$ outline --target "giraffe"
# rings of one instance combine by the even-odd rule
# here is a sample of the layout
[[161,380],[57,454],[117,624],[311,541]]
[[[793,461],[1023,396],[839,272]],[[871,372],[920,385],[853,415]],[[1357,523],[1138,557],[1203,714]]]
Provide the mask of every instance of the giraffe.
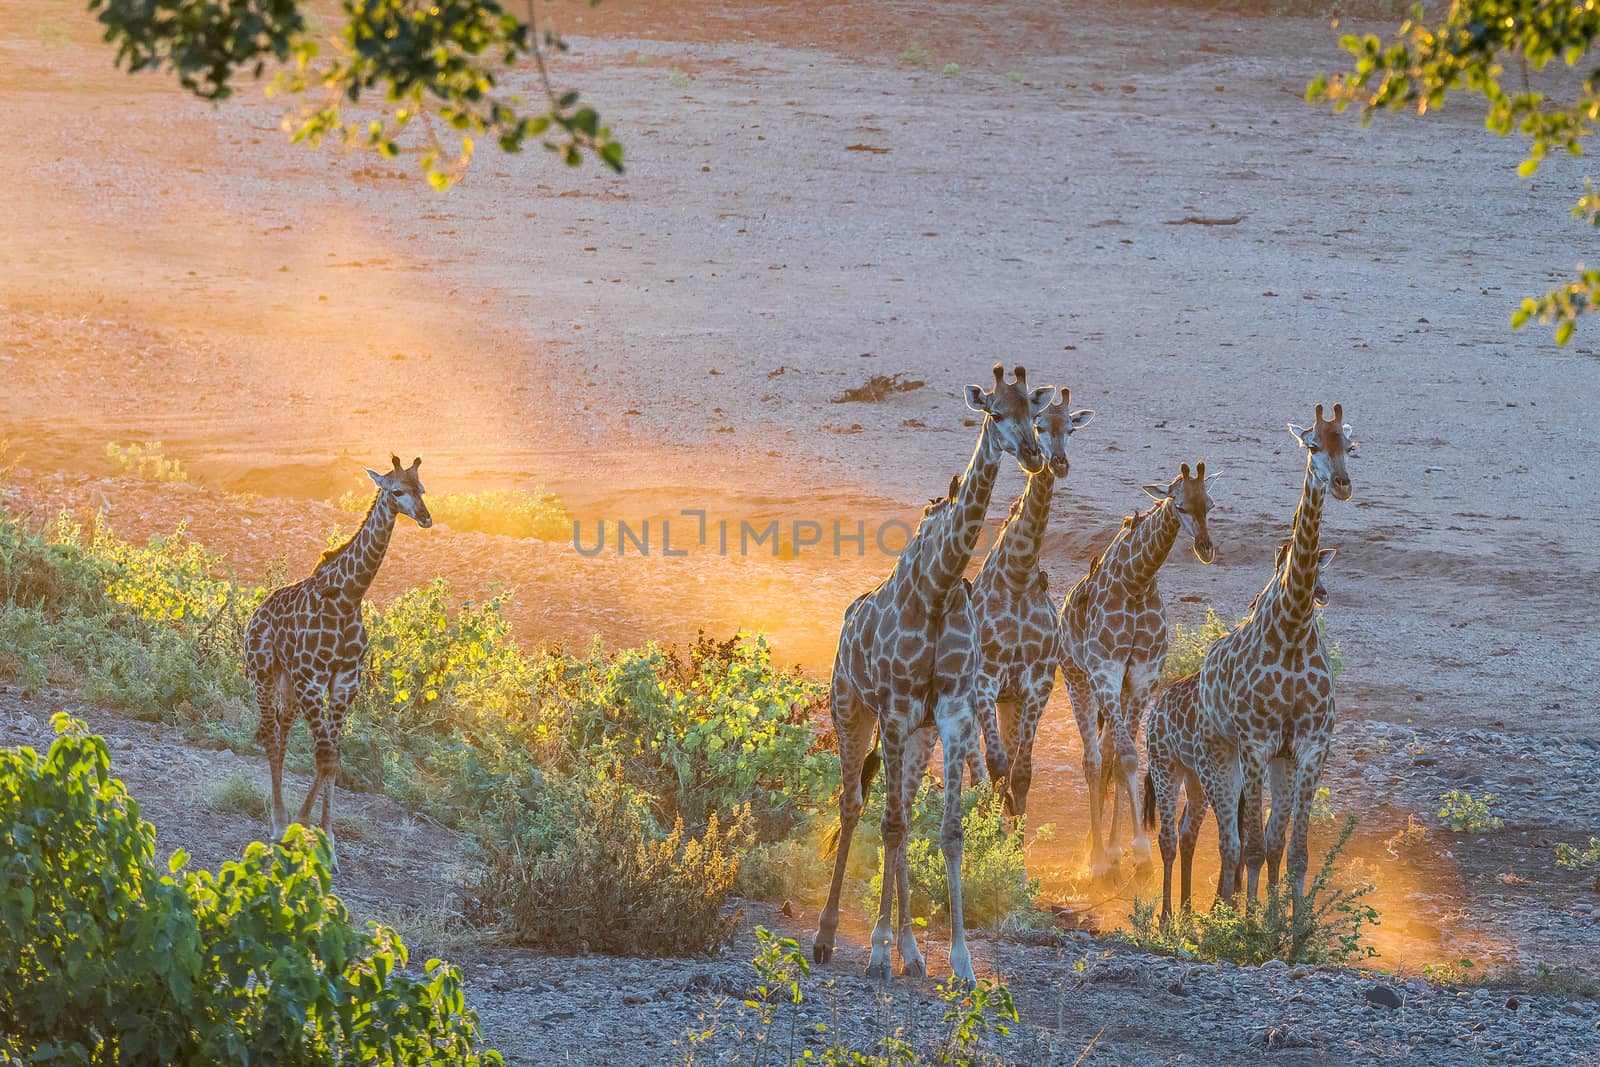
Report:
[[314,738],[315,776],[296,821],[307,824],[318,793],[322,791],[321,827],[327,836],[333,867],[337,870],[331,811],[344,713],[358,689],[367,640],[361,613],[362,598],[382,563],[399,513],[407,515],[424,529],[432,525],[419,478],[420,456],[406,469],[394,455],[390,472],[366,471],[379,488],[358,531],[342,545],[325,553],[307,579],[275,590],[251,614],[245,636],[245,667],[256,689],[261,719],[257,736],[267,753],[271,778],[273,835],[280,836],[288,824],[282,793],[282,765],[288,734],[298,713],[303,713]]
[[[1045,465],[1033,420],[1050,400],[1054,387],[1027,388],[1024,368],[1018,366],[1010,383],[997,363],[993,390],[967,386],[966,404],[983,415],[977,443],[966,472],[952,483],[947,499],[931,504],[885,580],[846,608],[830,688],[830,708],[841,759],[840,819],[830,891],[811,946],[814,961],[826,964],[834,953],[841,895],[852,836],[862,813],[875,731],[887,774],[883,820],[883,889],[878,920],[872,934],[868,977],[888,978],[892,946],[898,948],[904,975],[927,974],[909,913],[909,875],[906,859],[907,812],[925,771],[935,736],[943,748],[945,801],[940,839],[948,876],[952,928],[951,967],[957,980],[976,980],[964,934],[960,874],[962,839],[960,794],[964,768],[976,758],[977,734],[974,685],[979,669],[978,635],[965,573],[980,532],[1003,454],[1012,454],[1026,473],[1033,474]],[[891,905],[898,903],[899,926],[892,924]]]
[[[1353,494],[1346,461],[1356,448],[1352,430],[1343,420],[1342,405],[1334,404],[1332,419],[1325,419],[1319,403],[1311,428],[1289,424],[1289,432],[1307,452],[1306,469],[1287,559],[1248,620],[1213,645],[1204,658],[1196,683],[1202,727],[1215,741],[1214,757],[1200,772],[1201,785],[1212,801],[1218,824],[1220,861],[1218,899],[1232,901],[1239,893],[1237,870],[1242,856],[1248,870],[1248,897],[1253,900],[1266,851],[1261,822],[1261,790],[1245,790],[1246,768],[1254,783],[1272,775],[1274,804],[1292,822],[1287,857],[1295,913],[1301,908],[1306,870],[1311,801],[1326,758],[1335,712],[1332,671],[1314,619],[1315,577],[1324,496],[1330,491],[1336,500],[1347,501]],[[1234,818],[1235,804],[1243,805],[1239,819]]]
[[[1225,748],[1218,753],[1203,729],[1199,710],[1197,672],[1193,672],[1165,686],[1152,703],[1146,722],[1147,773],[1145,778],[1143,815],[1147,829],[1159,828],[1158,840],[1163,863],[1162,919],[1172,913],[1172,872],[1175,855],[1181,856],[1181,908],[1190,907],[1193,852],[1208,803],[1198,769],[1208,763],[1227,759]],[[1329,599],[1322,575],[1337,550],[1327,549],[1319,551],[1314,590],[1315,607],[1325,607]],[[1276,552],[1273,578],[1250,605],[1247,617],[1281,580],[1281,569],[1292,542],[1286,540]],[[1274,851],[1270,829],[1268,836],[1269,878],[1275,882],[1279,851]],[[1246,772],[1245,789],[1259,791],[1263,784],[1258,776]],[[1179,789],[1186,798],[1180,821],[1178,809]],[[1274,806],[1274,817],[1283,805]]]
[[1147,511],[1126,517],[1118,534],[1066,596],[1060,614],[1062,667],[1083,746],[1085,779],[1090,798],[1090,861],[1093,877],[1103,877],[1120,858],[1113,819],[1109,843],[1102,840],[1103,805],[1111,768],[1101,771],[1113,748],[1122,772],[1114,787],[1128,790],[1136,863],[1148,863],[1151,850],[1141,822],[1137,789],[1138,754],[1134,738],[1139,716],[1160,673],[1168,638],[1156,577],[1181,530],[1190,536],[1194,555],[1205,565],[1217,559],[1207,526],[1207,516],[1213,504],[1209,489],[1219,474],[1206,475],[1203,462],[1192,472],[1186,462],[1173,482],[1141,487],[1157,503]]
[[1032,749],[1037,728],[1054,685],[1060,658],[1058,625],[1046,578],[1038,563],[1056,482],[1069,472],[1067,449],[1070,436],[1090,423],[1097,414],[1091,409],[1070,410],[1070,392],[1066,388],[1037,418],[1034,425],[1048,461],[1040,471],[1031,475],[974,582],[973,596],[980,626],[983,663],[977,691],[977,706],[983,731],[986,762],[992,782],[1004,783],[1006,809],[1025,831],[1026,800],[1031,780]]

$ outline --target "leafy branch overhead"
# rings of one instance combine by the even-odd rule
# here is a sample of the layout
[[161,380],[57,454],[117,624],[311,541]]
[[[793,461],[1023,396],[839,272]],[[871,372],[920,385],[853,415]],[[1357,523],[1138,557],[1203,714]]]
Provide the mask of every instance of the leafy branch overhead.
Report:
[[[240,75],[259,79],[275,68],[269,92],[299,99],[299,106],[284,117],[284,125],[294,141],[317,145],[327,137],[390,157],[398,156],[407,132],[420,127],[420,165],[436,189],[450,186],[470,161],[477,138],[492,138],[504,152],[518,153],[529,142],[540,143],[575,167],[588,152],[613,171],[622,172],[623,148],[574,90],[558,94],[548,74],[546,55],[567,49],[559,34],[538,25],[531,0],[520,17],[495,0],[339,0],[340,23],[331,33],[318,29],[307,0],[88,0],[88,7],[106,27],[105,39],[117,46],[117,63],[130,71],[170,68],[185,89],[212,102],[229,98]],[[508,87],[519,66],[531,70],[532,88],[526,93]]]
[[[1570,69],[1582,63],[1600,33],[1600,5],[1591,0],[1455,0],[1438,23],[1428,24],[1419,5],[1389,43],[1373,35],[1343,37],[1340,44],[1355,57],[1355,67],[1346,73],[1320,76],[1307,87],[1307,100],[1331,104],[1336,112],[1355,104],[1365,125],[1379,111],[1413,109],[1420,115],[1441,108],[1451,90],[1480,94],[1487,102],[1486,127],[1504,137],[1514,132],[1529,138],[1529,153],[1517,172],[1529,178],[1552,150],[1581,156],[1583,140],[1591,135],[1600,112],[1600,69],[1589,72],[1566,99],[1528,87],[1527,69],[1541,70],[1557,57]],[[1556,342],[1563,345],[1571,338],[1577,317],[1600,306],[1600,270],[1580,266],[1576,278],[1540,297],[1526,299],[1511,318],[1514,329],[1532,318],[1555,325]],[[1573,215],[1600,228],[1600,190],[1586,180],[1584,194],[1575,204]],[[1519,59],[1521,88],[1508,91],[1502,81],[1508,56]]]

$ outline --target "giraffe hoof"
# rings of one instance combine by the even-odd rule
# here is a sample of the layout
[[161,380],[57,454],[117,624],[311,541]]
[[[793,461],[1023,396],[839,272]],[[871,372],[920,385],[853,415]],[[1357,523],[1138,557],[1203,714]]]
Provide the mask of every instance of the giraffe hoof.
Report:
[[821,964],[826,964],[830,962],[834,954],[834,946],[830,944],[824,944],[819,941],[814,941],[812,948],[812,958],[814,963]]
[[920,958],[913,958],[903,961],[901,973],[902,977],[910,979],[922,979],[927,977],[927,969],[925,961]]
[[869,981],[888,982],[890,975],[890,969],[887,962],[872,962],[866,969],[865,976]]

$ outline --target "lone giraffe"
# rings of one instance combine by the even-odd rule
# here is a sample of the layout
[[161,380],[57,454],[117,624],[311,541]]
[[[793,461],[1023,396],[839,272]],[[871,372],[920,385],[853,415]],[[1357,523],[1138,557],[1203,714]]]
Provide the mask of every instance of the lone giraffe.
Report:
[[[1205,732],[1199,706],[1198,672],[1193,672],[1165,686],[1153,701],[1146,722],[1147,771],[1145,781],[1143,818],[1147,830],[1159,826],[1158,842],[1163,862],[1163,919],[1172,913],[1172,875],[1175,855],[1181,857],[1180,908],[1190,907],[1193,855],[1200,828],[1209,804],[1201,782],[1200,767],[1223,764],[1231,756],[1226,745],[1219,746]],[[1325,607],[1329,599],[1322,575],[1337,550],[1327,549],[1319,551],[1314,591],[1315,607]],[[1251,613],[1281,579],[1281,569],[1292,542],[1285,541],[1276,552],[1273,578],[1251,604]],[[1275,882],[1282,841],[1274,851],[1270,828],[1268,836],[1269,879]],[[1258,792],[1265,784],[1247,768],[1244,789]],[[1180,820],[1178,803],[1180,789],[1185,801]],[[1277,803],[1273,815],[1284,805]]]
[[1310,429],[1290,424],[1289,431],[1307,451],[1307,465],[1287,557],[1247,621],[1211,646],[1196,679],[1202,727],[1221,748],[1200,772],[1202,786],[1212,800],[1218,823],[1220,861],[1218,899],[1233,900],[1238,894],[1237,870],[1241,859],[1241,832],[1234,805],[1242,804],[1243,860],[1248,870],[1248,897],[1254,899],[1266,850],[1262,829],[1260,788],[1245,790],[1246,768],[1255,783],[1271,775],[1276,817],[1292,818],[1287,860],[1296,914],[1303,903],[1311,803],[1331,739],[1335,710],[1332,670],[1313,616],[1323,498],[1330,489],[1336,500],[1349,500],[1353,492],[1345,458],[1356,449],[1351,429],[1343,422],[1342,405],[1334,404],[1332,420],[1325,420],[1319,403]]
[[1190,535],[1194,555],[1206,565],[1217,558],[1206,524],[1213,503],[1209,489],[1219,475],[1206,476],[1204,462],[1192,473],[1186,462],[1173,482],[1141,487],[1157,503],[1147,511],[1128,516],[1116,537],[1068,593],[1061,610],[1062,667],[1083,746],[1084,772],[1090,800],[1090,861],[1093,877],[1103,877],[1120,858],[1114,818],[1109,842],[1102,839],[1103,809],[1111,768],[1102,764],[1114,752],[1122,771],[1113,788],[1127,790],[1134,834],[1133,843],[1136,863],[1148,863],[1151,854],[1139,811],[1135,734],[1141,713],[1159,676],[1169,638],[1156,578],[1180,531]]
[[1058,621],[1046,578],[1038,563],[1057,478],[1065,478],[1070,467],[1067,452],[1070,436],[1094,420],[1093,409],[1070,410],[1070,390],[1064,390],[1035,420],[1036,432],[1048,462],[1031,476],[973,584],[973,598],[980,625],[982,668],[977,687],[977,707],[984,734],[986,763],[992,780],[1005,786],[1006,809],[1024,828],[1034,740],[1060,664]]
[[333,841],[332,804],[344,713],[358,689],[367,640],[360,604],[383,560],[399,513],[409,516],[425,529],[432,524],[418,475],[420,457],[405,469],[393,455],[391,472],[366,471],[378,487],[373,501],[358,531],[342,545],[325,553],[309,577],[271,593],[251,615],[245,635],[245,667],[256,689],[261,719],[256,736],[267,752],[271,779],[273,835],[279,837],[289,824],[282,795],[282,765],[288,734],[297,714],[303,713],[314,739],[315,776],[296,821],[307,824],[318,793],[322,792],[321,827],[327,836],[335,871],[338,865]]
[[[888,577],[846,609],[831,681],[830,708],[841,759],[840,821],[829,896],[811,947],[814,961],[826,964],[834,953],[841,895],[853,833],[862,813],[875,731],[884,755],[886,791],[882,829],[884,865],[879,917],[872,934],[868,977],[888,978],[892,945],[898,948],[904,975],[925,976],[926,967],[911,921],[906,853],[907,816],[936,738],[943,747],[945,799],[940,839],[947,872],[952,929],[951,968],[957,980],[976,980],[964,934],[960,875],[963,837],[960,796],[964,768],[977,757],[975,686],[981,660],[969,589],[963,577],[982,527],[1003,454],[1012,454],[1026,473],[1034,474],[1045,465],[1033,421],[1051,398],[1053,386],[1027,390],[1024,368],[1018,366],[1010,383],[996,363],[994,389],[967,386],[966,404],[984,417],[971,461],[945,500],[931,503]],[[892,906],[897,903],[899,924],[893,924]]]

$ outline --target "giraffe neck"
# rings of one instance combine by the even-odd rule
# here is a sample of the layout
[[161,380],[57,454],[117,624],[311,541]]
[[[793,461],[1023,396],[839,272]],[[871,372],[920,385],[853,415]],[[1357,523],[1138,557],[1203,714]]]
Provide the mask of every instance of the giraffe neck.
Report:
[[991,432],[989,419],[985,418],[974,453],[962,478],[955,499],[939,519],[923,584],[935,604],[942,603],[944,595],[963,576],[982,530],[1003,451]]
[[1275,577],[1278,587],[1273,595],[1264,595],[1261,614],[1294,627],[1310,627],[1314,616],[1314,594],[1324,490],[1314,482],[1308,457],[1308,464],[1300,501],[1294,516],[1292,545],[1282,568]]
[[1111,566],[1110,574],[1117,583],[1128,589],[1142,589],[1151,584],[1170,553],[1180,528],[1177,508],[1170,498],[1160,501],[1136,523],[1108,562]]
[[396,522],[397,512],[392,494],[379,489],[359,529],[347,542],[329,554],[318,569],[327,580],[327,588],[342,601],[359,604],[382,564]]
[[1047,466],[1039,472],[1029,476],[1027,487],[1017,512],[1007,523],[1000,533],[998,541],[990,556],[1004,583],[1019,590],[1028,586],[1037,568],[1044,533],[1049,521],[1055,478]]

